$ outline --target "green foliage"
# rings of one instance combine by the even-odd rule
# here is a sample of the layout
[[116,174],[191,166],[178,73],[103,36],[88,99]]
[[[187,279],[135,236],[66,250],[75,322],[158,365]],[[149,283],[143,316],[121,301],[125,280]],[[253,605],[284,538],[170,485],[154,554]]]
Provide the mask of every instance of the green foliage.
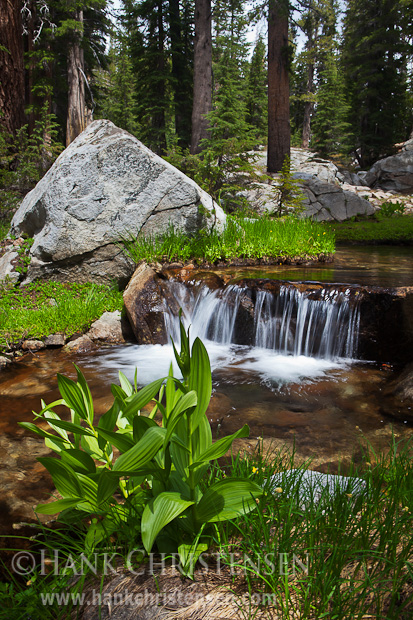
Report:
[[238,193],[245,189],[245,183],[246,175],[252,181],[258,177],[253,166],[256,154],[238,149],[247,146],[234,138],[220,141],[214,146],[204,149],[200,155],[191,155],[188,149],[183,150],[179,147],[170,150],[165,159],[195,181],[198,185],[213,197],[227,213],[237,213],[248,210],[248,204],[245,198]]
[[95,83],[98,89],[97,110],[96,117],[110,120],[117,126],[136,136],[140,134],[140,126],[136,118],[135,103],[136,93],[132,62],[129,42],[124,34],[116,33],[112,40],[112,46],[109,52],[109,64],[107,70],[97,69],[95,73]]
[[124,250],[135,262],[159,260],[194,260],[214,262],[221,260],[230,261],[237,258],[256,258],[254,259],[285,257],[314,256],[333,253],[335,248],[334,233],[322,224],[308,220],[300,220],[295,218],[275,219],[264,217],[257,219],[239,219],[228,217],[226,227],[221,234],[213,229],[210,233],[203,231],[193,236],[189,236],[170,227],[166,234],[157,236],[135,237],[131,236],[123,241]]
[[322,156],[348,156],[353,144],[354,138],[351,134],[351,127],[347,120],[349,111],[342,74],[339,70],[336,57],[332,55],[326,60],[325,68],[320,75],[320,82],[317,94],[316,112],[312,126],[313,134],[312,145]]
[[[123,374],[119,373],[121,386],[111,385],[115,403],[95,424],[92,397],[84,376],[76,366],[77,381],[58,374],[58,382],[61,398],[43,408],[36,418],[49,426],[53,433],[31,423],[21,423],[22,427],[44,437],[46,445],[57,453],[58,458],[47,457],[38,459],[48,470],[62,499],[36,506],[37,513],[48,514],[60,513],[59,521],[69,523],[91,521],[85,537],[86,549],[93,549],[114,534],[120,542],[135,543],[140,536],[147,552],[151,551],[155,543],[160,552],[178,551],[186,574],[192,577],[195,558],[208,547],[213,524],[227,521],[256,508],[256,500],[263,492],[252,480],[232,477],[207,484],[205,480],[212,462],[226,454],[236,438],[249,436],[247,425],[232,435],[220,439],[213,444],[210,425],[206,413],[212,390],[210,362],[205,347],[198,338],[190,349],[189,337],[181,322],[181,348],[179,354],[174,345],[175,357],[183,377],[181,382],[173,377],[171,366],[169,377],[155,381],[139,390],[129,382]],[[64,419],[53,410],[61,404],[70,409],[70,422]],[[149,416],[142,415],[141,411],[154,398],[156,404]],[[162,416],[160,425],[153,419],[158,412]],[[114,459],[114,448],[121,453]]]
[[403,215],[405,211],[405,207],[404,203],[397,201],[398,202],[384,201],[380,206],[380,215],[387,217],[391,217],[394,215]]
[[342,242],[366,243],[413,244],[413,216],[395,214],[390,217],[386,215],[381,215],[379,212],[371,218],[364,219],[360,218],[359,221],[345,221],[340,223],[336,222],[327,225],[330,229],[334,231],[337,241]]
[[409,9],[402,0],[367,0],[362,3],[352,0],[347,0],[347,8],[344,21],[342,59],[342,64],[350,106],[349,122],[356,139],[356,155],[362,168],[368,167],[378,159],[391,153],[395,144],[407,139],[411,130],[412,113],[408,106],[407,94],[408,60],[412,52],[411,38],[402,34],[405,29],[412,29],[407,15],[411,13],[411,1]]
[[58,128],[53,115],[49,114],[45,105],[40,118],[35,123],[33,131],[29,134],[28,125],[24,125],[17,133],[15,138],[7,134],[0,128],[0,218],[8,222],[22,197],[39,181],[64,147],[57,140]]
[[89,284],[66,284],[49,281],[32,283],[18,288],[6,282],[0,283],[0,349],[7,349],[10,344],[25,338],[41,338],[50,334],[60,332],[69,336],[76,332],[84,329],[101,316],[104,311],[122,310],[123,304],[122,293],[103,285]]
[[[220,539],[222,560],[235,570],[244,570],[248,592],[273,594],[269,616],[289,620],[293,609],[295,617],[320,619],[373,617],[410,619],[413,607],[411,594],[413,539],[410,532],[413,509],[413,477],[412,440],[397,440],[395,436],[380,455],[368,445],[361,445],[360,466],[345,467],[349,487],[340,489],[324,488],[320,494],[309,491],[303,476],[311,466],[308,462],[297,468],[293,453],[273,451],[266,456],[233,458],[229,466],[233,475],[248,475],[262,486],[264,491],[259,510],[236,520],[237,534],[230,530]],[[363,477],[366,486],[364,492],[355,492],[351,476]],[[271,482],[271,473],[282,472],[276,488]]]
[[300,187],[300,180],[296,178],[291,171],[290,164],[290,159],[287,155],[284,160],[279,178],[279,182],[275,188],[274,192],[278,201],[278,205],[273,215],[280,217],[287,215],[293,211],[294,216],[300,215],[304,208],[302,203],[305,197]]
[[252,132],[259,141],[266,142],[268,119],[267,69],[266,62],[266,46],[261,34],[256,42],[250,63],[247,80],[246,109],[247,113],[246,118],[247,123],[251,126]]

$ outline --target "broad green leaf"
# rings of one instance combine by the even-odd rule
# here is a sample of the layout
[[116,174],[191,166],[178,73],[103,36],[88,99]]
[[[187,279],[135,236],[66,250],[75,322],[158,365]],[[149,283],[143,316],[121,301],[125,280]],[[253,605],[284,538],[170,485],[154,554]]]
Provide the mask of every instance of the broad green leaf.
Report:
[[202,416],[202,417],[198,426],[193,434],[192,442],[193,450],[193,460],[198,460],[200,455],[210,448],[212,444],[212,436],[211,427],[206,415]]
[[234,518],[240,515],[247,513],[256,508],[255,498],[260,497],[263,492],[262,488],[252,481],[245,479],[227,478],[213,485],[206,491],[196,507],[196,517],[199,523],[223,521]]
[[133,387],[127,378],[121,370],[118,374],[121,387],[127,396],[131,396],[133,393]]
[[99,505],[111,497],[119,485],[119,480],[116,478],[108,474],[108,470],[103,470],[99,478],[98,483],[97,497],[97,501]]
[[192,433],[198,427],[207,410],[211,397],[212,389],[211,368],[208,354],[205,347],[198,337],[194,343],[192,349],[191,367],[188,384],[189,390],[195,390],[198,398],[197,405],[191,416],[191,423]]
[[138,393],[131,396],[126,399],[122,407],[123,414],[130,420],[146,405],[157,395],[165,378],[161,378],[142,388]]
[[182,477],[182,478],[187,479],[189,473],[188,470],[189,463],[190,451],[185,445],[182,439],[174,434],[170,445],[170,450],[173,463],[176,469]]
[[97,429],[98,435],[103,437],[107,441],[121,452],[126,452],[132,448],[135,445],[133,441],[128,435],[117,432],[111,431],[98,427]]
[[62,437],[54,435],[45,431],[38,427],[34,424],[30,422],[17,422],[21,427],[34,433],[44,438],[48,438],[57,442],[59,442],[63,445],[68,443]]
[[192,390],[180,397],[175,406],[168,419],[167,424],[167,431],[164,443],[164,449],[165,449],[177,424],[179,420],[187,411],[189,416],[192,413],[187,410],[197,405],[197,396],[196,392]]
[[191,579],[195,578],[194,577],[194,573],[195,565],[200,555],[208,550],[208,544],[204,543],[200,543],[196,544],[182,544],[178,546],[178,551],[180,562],[181,569],[184,575]]
[[46,412],[51,410],[54,406],[64,405],[65,403],[64,399],[59,399],[47,405],[45,403],[42,398],[41,402],[42,408],[41,413],[37,413],[33,411],[33,414],[37,417],[35,418],[43,417]]
[[103,430],[113,431],[120,411],[119,402],[115,400],[111,408],[104,414],[100,418],[98,422],[98,428],[105,429]]
[[201,454],[197,457],[197,461],[190,467],[194,469],[203,463],[207,461],[215,460],[225,455],[231,446],[234,440],[238,438],[243,438],[249,436],[249,429],[248,425],[244,425],[240,430],[233,434],[222,438],[218,440],[207,450]]
[[54,419],[48,419],[48,424],[54,427],[54,426],[65,430],[74,434],[83,435],[93,436],[92,431],[77,424],[73,424],[72,422]]
[[77,477],[80,483],[82,490],[82,496],[84,500],[90,503],[94,510],[98,510],[98,484],[88,476],[78,473]]
[[87,415],[87,418],[90,424],[93,425],[94,415],[93,399],[88,385],[84,376],[80,369],[75,365],[75,367],[77,374],[77,382],[81,389]]
[[126,399],[128,396],[123,389],[115,384],[111,384],[111,391],[115,399],[119,400],[119,403],[123,403]]
[[42,457],[37,459],[49,472],[51,475],[55,486],[58,491],[64,498],[69,497],[83,497],[82,490],[75,473],[71,467],[57,458],[47,457]]
[[82,389],[78,384],[69,378],[58,373],[57,376],[59,390],[67,406],[72,409],[83,419],[88,419],[88,412],[85,403]]
[[62,461],[72,467],[75,472],[84,473],[96,473],[96,468],[94,460],[85,452],[81,450],[73,448],[74,449],[65,450],[61,452],[61,457]]
[[53,436],[53,439],[49,438],[45,438],[45,443],[46,447],[47,447],[53,451],[61,455],[62,452],[71,447],[74,445],[68,442],[62,442],[61,438]]
[[149,417],[139,415],[134,417],[133,422],[133,438],[134,442],[138,442],[143,436],[147,429],[153,427],[158,427],[157,423]]
[[159,427],[154,427],[148,429],[143,436],[140,441],[129,450],[120,456],[115,462],[113,469],[114,471],[127,470],[135,470],[145,465],[153,458],[160,448],[162,446],[166,432],[166,430]]
[[145,507],[142,517],[141,526],[142,541],[147,552],[149,553],[158,534],[164,527],[194,503],[185,499],[177,493],[167,492],[160,494]]
[[71,497],[59,500],[46,504],[38,504],[35,509],[35,512],[47,515],[51,515],[59,513],[68,508],[75,507],[81,501],[81,498],[69,498]]
[[100,449],[98,439],[94,436],[89,436],[83,435],[81,438],[81,446],[85,452],[89,454],[93,458],[99,460],[105,460],[103,451]]
[[172,362],[169,369],[168,377],[166,383],[165,389],[166,417],[168,418],[172,411],[175,406],[178,396],[178,392],[175,388],[175,382],[173,376],[173,367]]
[[[60,416],[53,411],[52,410],[48,410],[44,412],[44,418],[47,420],[61,420]],[[69,442],[69,440],[67,432],[62,428],[59,429],[56,425],[52,427],[56,432],[68,442]]]

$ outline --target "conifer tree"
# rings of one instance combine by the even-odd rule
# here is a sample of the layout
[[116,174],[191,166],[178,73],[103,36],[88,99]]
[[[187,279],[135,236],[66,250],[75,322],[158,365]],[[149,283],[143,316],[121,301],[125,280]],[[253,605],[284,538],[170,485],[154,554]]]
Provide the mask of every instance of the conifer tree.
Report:
[[361,3],[355,0],[348,0],[344,23],[342,63],[345,74],[346,86],[350,99],[350,113],[349,120],[356,139],[356,155],[362,167],[368,167],[378,159],[390,153],[394,144],[407,138],[410,127],[406,127],[407,109],[407,62],[411,52],[411,46],[403,34],[407,14],[411,17],[413,5],[411,0],[365,0]]
[[324,156],[347,156],[352,146],[352,137],[350,131],[350,125],[347,121],[349,106],[346,99],[344,82],[342,74],[338,68],[338,61],[335,55],[331,55],[326,61],[324,70],[320,74],[315,115],[312,125],[313,137],[311,146]]
[[247,114],[246,119],[251,128],[254,135],[261,140],[266,140],[268,118],[267,70],[266,53],[265,42],[260,34],[255,45],[248,71],[246,105]]

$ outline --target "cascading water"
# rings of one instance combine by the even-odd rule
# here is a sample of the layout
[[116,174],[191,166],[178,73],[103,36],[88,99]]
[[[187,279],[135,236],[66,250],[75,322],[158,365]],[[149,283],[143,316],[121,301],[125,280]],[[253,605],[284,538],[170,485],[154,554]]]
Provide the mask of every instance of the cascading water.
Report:
[[[193,290],[178,282],[170,282],[170,290],[178,307],[182,308],[182,319],[187,328],[190,324],[192,338],[199,337],[222,345],[243,344],[234,332],[240,307],[246,298],[249,302],[249,311],[253,316],[251,344],[255,347],[272,351],[284,355],[303,356],[333,361],[342,358],[351,358],[356,357],[359,321],[359,314],[357,303],[350,303],[349,294],[335,289],[323,289],[319,294],[319,299],[311,299],[305,292],[301,292],[294,288],[282,285],[277,296],[267,290],[257,290],[255,298],[255,304],[251,304],[251,294],[248,288],[232,285],[223,290],[212,291],[206,286]],[[165,319],[167,332],[175,341],[179,341],[179,319],[169,308],[165,309]]]

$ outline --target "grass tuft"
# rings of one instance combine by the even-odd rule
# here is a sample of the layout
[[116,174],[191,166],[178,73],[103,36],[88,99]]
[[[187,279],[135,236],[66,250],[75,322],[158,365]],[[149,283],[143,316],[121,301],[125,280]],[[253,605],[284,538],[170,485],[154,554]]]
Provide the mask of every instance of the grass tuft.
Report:
[[334,232],[327,228],[323,224],[309,220],[300,220],[295,218],[275,219],[264,217],[257,219],[237,219],[228,217],[226,229],[221,234],[214,229],[210,232],[202,231],[192,236],[175,230],[172,225],[164,235],[129,236],[122,241],[125,253],[137,263],[142,260],[150,261],[159,260],[173,261],[178,260],[186,261],[190,260],[207,261],[213,263],[220,260],[229,261],[238,258],[255,258],[300,257],[304,256],[315,257],[321,254],[329,254],[335,251]]

